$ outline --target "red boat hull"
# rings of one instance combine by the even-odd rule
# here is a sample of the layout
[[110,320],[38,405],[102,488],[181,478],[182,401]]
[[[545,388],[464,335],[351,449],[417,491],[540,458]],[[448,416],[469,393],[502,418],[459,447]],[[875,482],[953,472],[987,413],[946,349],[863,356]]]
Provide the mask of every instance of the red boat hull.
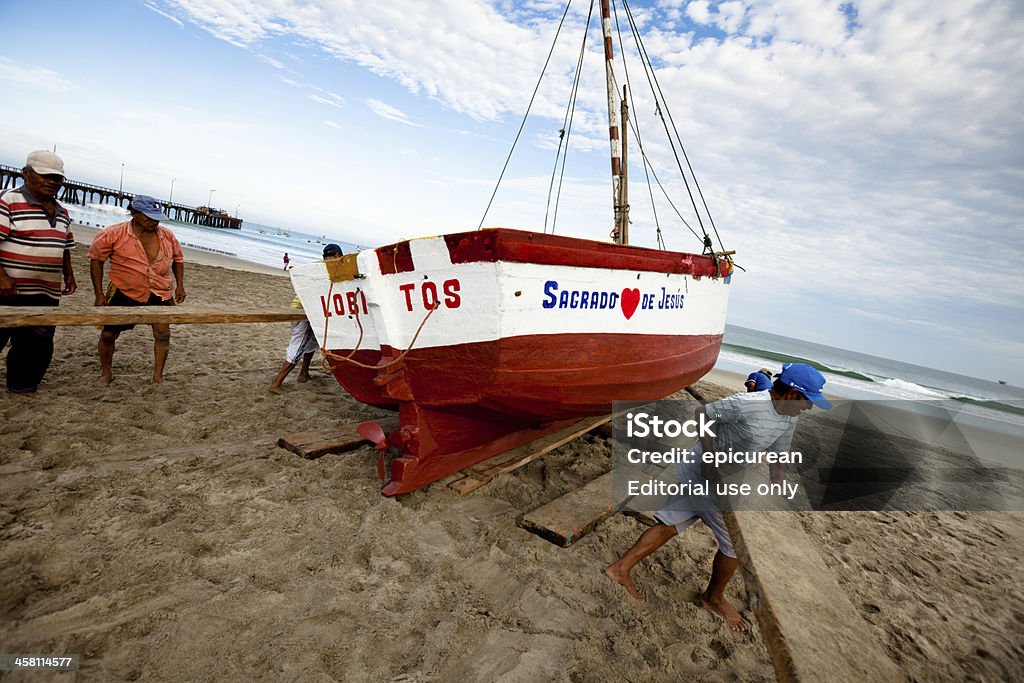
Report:
[[488,229],[406,241],[353,255],[334,265],[312,264],[292,270],[292,279],[339,383],[359,400],[372,405],[399,409],[400,427],[389,434],[368,426],[364,431],[388,456],[381,464],[385,495],[407,492],[584,417],[609,413],[614,401],[643,401],[661,399],[693,383],[714,366],[720,348],[731,273],[729,261],[709,256],[662,251],[506,229]]
[[[357,399],[379,406],[399,405],[400,428],[390,436],[387,444],[402,454],[392,461],[383,493],[390,496],[415,490],[445,475],[566,426],[576,419],[610,412],[614,401],[656,400],[692,384],[715,365],[722,336],[659,336],[566,334],[504,338],[496,341],[412,350],[396,363],[377,371],[342,363],[335,364],[335,377]],[[384,347],[383,363],[398,357],[398,351]]]

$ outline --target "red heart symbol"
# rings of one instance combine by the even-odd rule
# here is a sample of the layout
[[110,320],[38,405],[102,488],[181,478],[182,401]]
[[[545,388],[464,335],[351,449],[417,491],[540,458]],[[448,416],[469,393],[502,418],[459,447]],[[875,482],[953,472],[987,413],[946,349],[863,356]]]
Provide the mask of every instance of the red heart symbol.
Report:
[[620,299],[622,312],[627,320],[631,318],[635,312],[640,302],[640,293],[638,289],[635,288],[622,290]]

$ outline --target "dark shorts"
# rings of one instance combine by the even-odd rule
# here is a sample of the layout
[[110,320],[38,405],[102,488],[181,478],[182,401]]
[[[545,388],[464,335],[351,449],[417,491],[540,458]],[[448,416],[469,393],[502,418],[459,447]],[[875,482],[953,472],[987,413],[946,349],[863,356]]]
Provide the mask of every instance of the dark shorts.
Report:
[[[114,290],[113,295],[108,299],[107,306],[153,306],[157,305],[168,306],[173,306],[174,302],[173,298],[164,300],[151,292],[148,301],[137,301],[125,295],[119,290]],[[105,325],[102,330],[119,332],[134,329],[135,325],[132,324],[128,325]]]

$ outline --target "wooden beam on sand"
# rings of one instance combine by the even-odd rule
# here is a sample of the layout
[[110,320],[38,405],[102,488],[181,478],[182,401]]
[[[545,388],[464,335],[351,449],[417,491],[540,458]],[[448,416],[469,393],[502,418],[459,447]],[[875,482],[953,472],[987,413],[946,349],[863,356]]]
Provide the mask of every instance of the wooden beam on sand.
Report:
[[[804,530],[798,517],[791,512],[723,512],[741,568],[753,612],[771,657],[777,680],[782,682],[843,681],[885,682],[906,680],[904,673],[888,656]],[[703,405],[707,403],[705,397],[692,386],[686,391]],[[648,524],[656,520],[640,517],[641,521]]]
[[778,681],[858,681],[883,683],[907,679],[904,673],[886,654],[858,610],[838,583],[802,527],[797,516],[788,512],[744,511],[724,514],[741,566],[753,611],[770,654]]
[[[353,450],[369,442],[356,431],[358,427],[363,422],[345,424],[326,429],[314,430],[289,434],[280,437],[277,443],[279,447],[293,452],[306,459],[316,459],[326,454],[344,452]],[[398,428],[398,417],[393,417],[376,421],[386,433]]]
[[297,322],[307,320],[303,310],[279,308],[257,309],[233,308],[194,308],[183,304],[182,306],[94,307],[76,310],[68,310],[57,307],[32,307],[0,306],[0,328],[35,326],[90,326],[163,323],[174,324],[207,324],[275,322]]
[[599,524],[616,512],[623,500],[614,501],[612,484],[613,472],[609,472],[566,494],[522,516],[518,521],[518,526],[547,540],[561,547],[568,547],[591,531]]
[[486,484],[497,475],[515,470],[533,461],[554,449],[611,420],[613,415],[607,415],[585,418],[567,427],[539,438],[524,445],[494,456],[461,471],[443,480],[449,487],[460,495],[464,495]]

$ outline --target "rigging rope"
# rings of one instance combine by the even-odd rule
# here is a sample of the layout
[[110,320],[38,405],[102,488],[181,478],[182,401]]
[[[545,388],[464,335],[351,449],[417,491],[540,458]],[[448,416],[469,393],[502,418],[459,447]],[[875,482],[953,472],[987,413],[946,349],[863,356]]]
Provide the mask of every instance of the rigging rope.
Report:
[[[325,318],[324,333],[324,346],[320,349],[322,357],[322,364],[325,369],[330,370],[327,364],[327,359],[346,362],[365,369],[380,370],[388,368],[402,361],[407,354],[411,351],[429,317],[441,306],[438,301],[427,313],[419,325],[407,348],[389,362],[375,365],[366,364],[356,360],[352,357],[360,347],[363,337],[363,329],[357,305],[355,316],[360,332],[359,338],[355,347],[347,356],[335,353],[326,349],[328,322],[330,318]],[[357,288],[355,293],[362,295],[361,288]],[[328,296],[333,289],[333,280]]]
[[[719,243],[721,250],[724,251],[724,247],[694,172],[687,155],[679,133],[653,69],[653,65],[637,29],[628,0],[622,0],[640,55],[653,92],[657,89],[655,97],[660,97],[662,102],[666,102],[664,109],[668,113],[668,117],[682,153],[712,228]],[[668,135],[676,161],[697,216],[698,222],[705,235],[705,249],[713,251],[713,246],[705,228],[684,171],[681,164],[664,117],[659,110],[659,114]]]
[[[562,130],[565,134],[565,154],[561,156],[562,162],[557,191],[555,198],[555,210],[552,219],[552,234],[554,234],[564,177],[565,166],[568,154],[569,139],[571,132],[582,72],[582,65],[586,49],[586,45],[589,28],[593,13],[594,0],[591,0],[583,39],[576,67],[576,71]],[[549,186],[548,204],[550,205],[551,189],[554,183],[554,178],[558,165],[558,155],[556,155],[555,165],[553,169],[551,182]],[[545,214],[544,232],[547,233],[547,210]],[[559,149],[561,151],[561,135]]]
[[612,0],[611,5],[615,18],[616,31],[619,37],[620,51],[622,55],[622,63],[627,86],[627,92],[634,115],[628,119],[628,124],[635,134],[645,173],[646,183],[651,202],[652,212],[656,228],[656,235],[659,247],[665,250],[665,246],[655,203],[648,170],[648,161],[639,128],[635,123],[637,109],[633,95],[633,87],[629,76],[628,63],[626,58],[625,45],[622,36],[617,11],[617,4]]
[[659,188],[667,201],[677,216],[681,221],[700,242],[705,243],[708,235],[704,233],[703,237],[697,233],[685,218],[673,201],[671,197],[655,171],[653,165],[647,157],[645,153],[641,149],[641,153],[646,164],[650,165],[650,172]]
[[[658,247],[666,249],[651,183],[652,176],[671,208],[686,227],[702,242],[705,252],[717,259],[712,240],[706,228],[693,191],[694,187],[722,252],[724,247],[713,218],[691,164],[654,69],[649,53],[640,36],[632,10],[627,0],[621,0],[643,70],[654,100],[655,114],[661,121],[700,228],[702,236],[689,224],[669,195],[646,152],[635,117],[631,117],[628,124],[636,136],[640,150],[654,218]],[[593,14],[594,0],[591,0],[584,37],[562,126],[548,190],[543,232],[547,233],[549,215],[553,234],[556,226],[569,144],[581,79],[582,64],[586,49],[586,40]],[[477,229],[482,228],[524,129],[573,1],[568,0],[559,22],[541,72],[520,125]],[[628,69],[616,3],[611,1],[614,14],[631,107],[637,111]],[[551,201],[556,171],[560,177],[555,193],[554,212],[551,214]],[[683,167],[683,160],[689,172],[689,179]],[[559,159],[562,167],[559,173]]]
[[478,230],[482,228],[484,222],[495,197],[517,143],[524,128],[541,83],[545,74],[567,14],[573,0],[569,0],[556,30],[554,38],[540,75],[531,97],[526,111],[496,184],[486,208],[478,226]]

